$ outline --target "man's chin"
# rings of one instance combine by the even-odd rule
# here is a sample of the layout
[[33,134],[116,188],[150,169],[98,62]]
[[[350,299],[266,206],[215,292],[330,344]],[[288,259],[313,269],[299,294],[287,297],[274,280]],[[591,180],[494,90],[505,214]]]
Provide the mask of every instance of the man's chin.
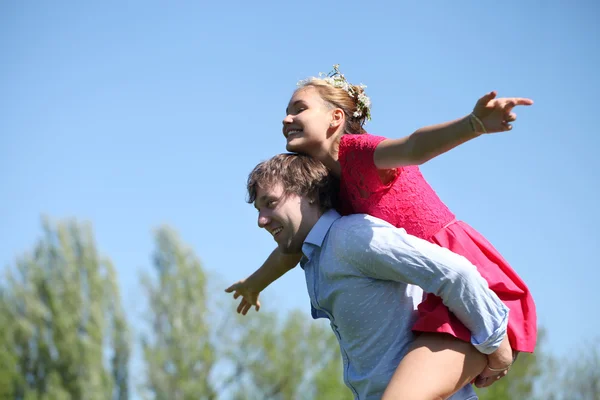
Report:
[[279,251],[283,254],[292,254],[292,252],[288,246],[281,246],[280,244],[279,249]]
[[293,246],[289,245],[281,245],[281,243],[278,247],[280,252],[283,254],[297,254],[301,252],[302,251],[301,247],[297,249]]

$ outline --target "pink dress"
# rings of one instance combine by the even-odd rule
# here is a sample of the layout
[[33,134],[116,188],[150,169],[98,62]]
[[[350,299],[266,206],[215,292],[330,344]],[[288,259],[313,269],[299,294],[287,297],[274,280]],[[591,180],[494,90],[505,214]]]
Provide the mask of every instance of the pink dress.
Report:
[[[474,264],[489,286],[509,308],[508,338],[514,351],[534,352],[537,335],[536,312],[534,301],[527,287],[523,281],[498,252],[484,237],[464,222],[456,220],[454,215],[445,205],[425,180],[417,166],[412,166],[389,170],[378,170],[374,163],[374,152],[377,145],[386,138],[366,134],[342,136],[339,149],[339,161],[341,165],[340,200],[341,214],[364,213],[383,219],[398,227],[404,228],[408,233],[446,248],[465,257]],[[429,294],[418,308],[419,316],[412,330],[426,332],[442,332],[450,334],[462,340],[470,342],[471,335],[469,330],[448,310],[439,297]]]

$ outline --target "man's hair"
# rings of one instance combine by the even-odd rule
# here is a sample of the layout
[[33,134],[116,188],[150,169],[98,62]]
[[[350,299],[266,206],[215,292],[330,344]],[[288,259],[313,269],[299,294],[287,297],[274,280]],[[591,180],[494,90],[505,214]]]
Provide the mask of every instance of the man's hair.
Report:
[[249,175],[247,183],[248,203],[254,203],[259,187],[264,189],[280,183],[283,187],[285,196],[292,194],[307,198],[317,204],[323,212],[335,206],[340,183],[321,162],[306,155],[291,153],[277,155],[257,165]]

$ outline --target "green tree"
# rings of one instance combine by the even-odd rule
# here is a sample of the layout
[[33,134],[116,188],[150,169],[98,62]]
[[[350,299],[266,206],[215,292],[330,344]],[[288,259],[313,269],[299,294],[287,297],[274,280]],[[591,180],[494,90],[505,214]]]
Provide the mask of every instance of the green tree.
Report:
[[572,352],[567,356],[563,358],[554,358],[547,361],[544,377],[541,383],[541,391],[540,399],[551,400],[600,400],[600,338],[596,338],[595,340],[582,344],[579,350]]
[[312,399],[353,399],[351,391],[347,388],[343,382],[343,365],[338,342],[330,327],[326,324],[319,326],[315,325],[313,329],[314,333],[308,337],[313,352],[312,359],[313,367],[315,370],[310,379],[308,387],[313,389],[312,395]]
[[311,400],[328,398],[341,400],[352,398],[351,392],[342,382],[342,361],[337,340],[327,325],[312,321],[298,311],[291,312],[284,321],[279,321],[274,314],[264,313],[246,315],[239,337],[229,348],[227,355],[236,365],[238,387],[235,395],[235,399]]
[[72,221],[52,224],[47,220],[43,220],[44,235],[32,252],[18,259],[14,268],[7,269],[7,277],[0,291],[0,321],[2,328],[0,336],[0,394],[5,398],[33,400],[38,399],[111,399],[126,400],[128,396],[128,372],[129,346],[127,326],[122,310],[114,269],[110,261],[98,255],[91,227]]
[[[224,399],[247,400],[256,399],[291,400],[331,398],[340,399],[351,398],[350,392],[342,383],[341,359],[337,342],[330,328],[315,323],[298,312],[290,313],[283,322],[276,314],[261,312],[242,317],[235,314],[234,304],[228,296],[217,296],[208,276],[194,252],[185,245],[174,231],[162,226],[155,234],[156,248],[153,259],[153,274],[141,276],[149,297],[150,314],[148,320],[149,333],[143,336],[142,344],[147,370],[146,382],[142,391],[151,398],[180,400],[195,399]],[[226,300],[226,304],[218,304],[219,299]],[[325,397],[320,392],[330,394]],[[223,293],[219,286],[218,293]]]
[[148,294],[150,311],[149,322],[151,333],[142,337],[143,353],[147,369],[147,378],[143,390],[153,398],[160,400],[215,399],[217,394],[210,377],[216,362],[215,350],[211,340],[211,326],[207,319],[207,282],[205,273],[197,256],[181,242],[176,233],[167,227],[162,227],[156,231],[155,237],[156,247],[153,259],[155,277],[145,275],[141,278]]
[[567,367],[564,375],[563,386],[564,398],[576,400],[587,400],[589,399],[600,400],[600,339],[597,339],[586,345],[576,352],[566,364]]

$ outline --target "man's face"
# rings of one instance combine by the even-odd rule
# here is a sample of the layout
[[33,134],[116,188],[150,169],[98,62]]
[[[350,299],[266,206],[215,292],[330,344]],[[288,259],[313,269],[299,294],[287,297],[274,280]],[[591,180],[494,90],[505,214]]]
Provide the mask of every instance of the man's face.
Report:
[[259,213],[258,220],[259,227],[266,229],[273,237],[282,253],[287,254],[300,253],[302,249],[302,245],[308,234],[321,215],[318,205],[310,203],[308,199],[294,194],[284,195],[283,186],[279,183],[267,188],[258,188],[255,202],[254,204]]

